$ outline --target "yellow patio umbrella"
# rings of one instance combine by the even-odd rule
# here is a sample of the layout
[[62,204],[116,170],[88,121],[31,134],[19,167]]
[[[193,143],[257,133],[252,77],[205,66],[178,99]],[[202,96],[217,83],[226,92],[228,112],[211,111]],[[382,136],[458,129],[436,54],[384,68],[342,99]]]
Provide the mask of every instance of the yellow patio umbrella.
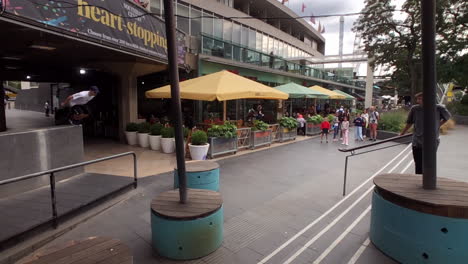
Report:
[[[288,94],[249,79],[225,70],[196,78],[180,82],[180,95],[181,99],[199,100],[206,101],[212,101],[216,100],[220,101],[224,101],[224,111],[223,118],[226,119],[226,100],[247,99],[266,99],[283,100],[288,99]],[[147,98],[171,98],[171,93],[170,84],[162,87],[147,91],[145,94]]]
[[346,96],[343,95],[333,91],[327,89],[317,85],[313,85],[315,86],[309,87],[309,88],[316,91],[326,94],[331,98],[329,99],[346,99]]

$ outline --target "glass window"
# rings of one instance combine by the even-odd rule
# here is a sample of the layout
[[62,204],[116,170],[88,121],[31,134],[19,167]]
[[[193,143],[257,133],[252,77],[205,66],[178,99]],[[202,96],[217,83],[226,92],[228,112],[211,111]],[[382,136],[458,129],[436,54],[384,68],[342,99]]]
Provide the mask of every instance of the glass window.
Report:
[[256,50],[260,51],[262,50],[262,46],[263,34],[259,32],[256,32]]
[[292,46],[290,45],[286,45],[288,46],[287,49],[287,57],[290,58],[292,57]]
[[223,38],[223,19],[218,17],[217,17],[213,19],[214,27],[214,36],[221,39]]
[[190,15],[192,19],[190,19],[191,27],[190,31],[191,30],[190,34],[193,36],[199,36],[201,32],[201,11],[192,7],[190,11],[191,13]]
[[268,37],[267,35],[263,35],[262,47],[262,51],[265,53],[268,53]]
[[161,15],[161,7],[162,5],[161,0],[154,0],[150,2],[150,10],[151,12],[156,14]]
[[253,29],[249,29],[249,35],[248,44],[249,48],[254,49],[256,48],[256,33]]
[[213,35],[213,18],[211,13],[203,12],[203,16],[202,21],[203,21],[202,25],[203,29],[203,33],[210,34],[208,35]]
[[235,45],[233,45],[233,59],[237,61],[241,61],[241,48],[239,46]]
[[232,41],[232,21],[224,20],[223,27],[223,39],[225,40]]
[[234,23],[233,26],[233,30],[232,41],[235,43],[241,44],[241,25],[236,23]]
[[279,56],[281,57],[284,57],[283,52],[283,47],[284,43],[281,41],[279,41],[279,50],[278,48],[279,52]]
[[268,49],[270,50],[268,50],[270,54],[273,52],[274,52],[274,45],[273,45],[274,43],[274,39],[272,37],[268,37]]
[[274,54],[277,56],[279,56],[279,43],[280,41],[276,39],[275,38],[274,45]]
[[241,40],[241,44],[245,46],[248,46],[248,28],[244,26],[242,26],[241,33],[242,31]]
[[[188,18],[189,16],[189,7],[181,4],[178,4],[177,13],[179,15],[177,18],[177,28],[183,31],[188,34],[190,33],[189,30],[189,23],[190,23]],[[182,16],[184,17],[179,17]]]
[[202,44],[202,50],[203,54],[213,55],[212,54],[212,52],[214,47],[214,43],[213,39],[205,36],[203,36],[202,39],[203,39]]

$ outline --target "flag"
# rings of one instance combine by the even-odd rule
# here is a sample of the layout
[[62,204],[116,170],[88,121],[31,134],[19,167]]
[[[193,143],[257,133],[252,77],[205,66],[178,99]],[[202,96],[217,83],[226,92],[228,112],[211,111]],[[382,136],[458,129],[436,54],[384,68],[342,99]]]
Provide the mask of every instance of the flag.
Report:
[[282,2],[283,6],[287,1],[288,3],[288,0],[282,0]]
[[315,18],[313,14],[314,13],[311,13],[310,22],[315,25],[316,23]]
[[306,7],[306,6],[303,2],[302,5],[302,13],[304,13],[304,11]]
[[319,33],[325,33],[325,27],[323,25],[321,32]]
[[317,31],[320,33],[322,31],[322,27],[320,23],[320,21],[318,27]]

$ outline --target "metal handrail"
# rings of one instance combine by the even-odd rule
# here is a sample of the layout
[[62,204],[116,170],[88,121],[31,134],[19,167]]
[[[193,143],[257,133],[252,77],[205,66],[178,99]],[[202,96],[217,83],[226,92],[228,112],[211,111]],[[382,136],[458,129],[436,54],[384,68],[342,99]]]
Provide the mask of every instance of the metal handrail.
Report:
[[388,146],[378,148],[358,153],[354,152],[357,150],[365,149],[371,147],[376,146],[393,141],[403,139],[409,137],[413,135],[412,133],[408,134],[407,134],[390,138],[377,142],[360,146],[353,148],[346,149],[340,148],[339,151],[342,152],[350,152],[351,154],[346,156],[345,159],[344,177],[343,182],[343,196],[347,195],[346,194],[347,171],[348,163],[348,158],[368,153],[393,147],[398,146],[402,144],[406,144],[406,142],[404,143],[399,143]]
[[17,182],[49,174],[50,176],[51,197],[53,218],[54,229],[58,227],[58,216],[56,207],[55,184],[55,173],[62,171],[84,166],[121,157],[131,155],[133,156],[134,170],[134,179],[133,183],[134,188],[137,188],[137,160],[135,152],[126,152],[118,154],[97,159],[83,162],[65,166],[57,168],[30,174],[10,179],[0,181],[0,186]]

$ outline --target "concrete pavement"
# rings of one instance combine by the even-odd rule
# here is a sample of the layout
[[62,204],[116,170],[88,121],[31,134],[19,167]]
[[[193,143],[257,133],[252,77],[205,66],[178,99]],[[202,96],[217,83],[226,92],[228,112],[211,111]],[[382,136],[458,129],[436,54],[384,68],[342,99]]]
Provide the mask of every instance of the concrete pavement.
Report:
[[[321,144],[318,138],[297,143],[268,149],[219,161],[221,168],[221,192],[223,196],[225,212],[224,239],[223,246],[211,255],[186,263],[310,263],[320,258],[320,263],[394,263],[367,242],[370,214],[367,209],[370,204],[371,177],[380,173],[391,172],[413,171],[410,148],[403,145],[356,157],[350,159],[348,187],[351,193],[344,199],[341,194],[344,158],[344,154],[337,151],[338,143]],[[150,202],[157,194],[172,188],[172,173],[165,173],[160,175],[145,177],[139,184],[140,188],[130,198],[107,210],[51,242],[48,246],[61,243],[65,241],[92,236],[110,236],[120,239],[133,249],[135,263],[176,263],[158,256],[151,250]],[[467,143],[468,127],[459,127],[442,138],[439,156],[439,175],[468,181],[466,173],[467,166],[459,162],[459,158],[468,155],[468,148],[454,148],[454,146]]]

